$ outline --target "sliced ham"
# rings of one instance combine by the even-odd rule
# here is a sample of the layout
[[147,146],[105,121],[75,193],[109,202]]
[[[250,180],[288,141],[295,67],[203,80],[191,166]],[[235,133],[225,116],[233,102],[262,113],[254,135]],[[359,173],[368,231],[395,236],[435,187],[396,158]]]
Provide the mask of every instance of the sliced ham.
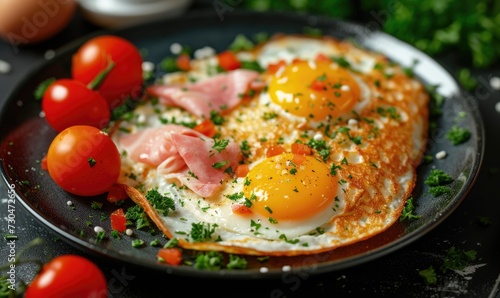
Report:
[[[219,152],[213,148],[215,141],[192,129],[183,126],[170,124],[157,128],[150,128],[130,135],[126,135],[120,139],[120,144],[127,152],[133,161],[144,163],[157,168],[159,173],[164,174],[166,179],[176,179],[199,195],[205,197],[209,197],[216,193],[226,175],[225,170],[230,166],[234,171],[241,157],[240,147],[231,140],[226,147]],[[226,164],[221,168],[214,168],[213,165],[221,162]]]
[[224,110],[233,108],[239,104],[243,95],[255,84],[262,85],[256,80],[259,76],[259,72],[243,69],[238,69],[226,73],[222,73],[195,83],[170,85],[153,85],[147,88],[147,93],[158,97],[161,103],[168,106],[178,106],[199,117],[209,118],[212,111],[223,112]]

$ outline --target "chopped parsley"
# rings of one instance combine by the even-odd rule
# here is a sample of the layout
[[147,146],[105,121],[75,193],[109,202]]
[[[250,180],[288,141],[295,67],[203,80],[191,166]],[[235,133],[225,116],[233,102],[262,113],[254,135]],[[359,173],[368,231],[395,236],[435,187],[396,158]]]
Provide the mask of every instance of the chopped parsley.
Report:
[[134,205],[136,206],[129,207],[126,212],[125,215],[127,221],[126,226],[134,225],[135,223],[136,229],[142,229],[150,226],[150,223],[147,215],[139,205]]
[[102,209],[103,203],[98,202],[94,201],[92,201],[91,204],[91,208],[95,210],[97,210]]
[[426,184],[430,186],[429,192],[435,197],[443,195],[451,192],[450,188],[446,185],[454,181],[449,174],[445,173],[443,170],[437,169],[433,169],[428,176],[424,182]]
[[210,120],[216,125],[222,125],[225,121],[225,120],[221,114],[219,112],[215,111],[210,111]]
[[451,191],[448,187],[444,186],[432,186],[429,191],[435,197],[442,196],[440,195],[446,194],[451,192]]
[[251,150],[250,152],[251,147],[249,145],[247,140],[243,140],[240,146],[240,149],[243,155],[244,156],[248,158],[251,154]]
[[469,130],[465,128],[455,125],[447,132],[446,137],[447,139],[452,142],[453,145],[457,145],[461,144],[465,142],[470,138],[471,134]]
[[204,252],[200,253],[197,255],[195,260],[194,267],[195,269],[204,270],[219,270],[222,268],[223,264],[223,254],[219,252],[213,251],[207,251],[209,252]]
[[422,217],[422,215],[416,215],[414,214],[414,210],[413,197],[409,197],[411,198],[408,198],[402,211],[402,213],[400,217],[400,221],[415,219]]
[[344,127],[340,127],[332,136],[332,138],[335,138],[338,133],[340,133],[345,134],[348,138],[350,140],[355,144],[358,145],[360,145],[362,141],[362,137],[360,136],[352,136],[350,133],[350,128],[348,127],[342,126]]
[[[259,72],[263,72],[264,70],[260,64],[256,61],[241,61],[241,68],[244,69],[253,70]],[[247,94],[250,96],[251,96],[251,94]],[[251,91],[250,89],[249,93]]]
[[165,248],[170,248],[177,247],[178,245],[178,239],[176,238],[172,238],[162,247]]
[[150,246],[154,247],[158,247],[161,246],[160,241],[157,239],[155,239],[150,242]]
[[254,47],[254,43],[243,34],[238,34],[233,41],[229,46],[228,49],[234,52],[241,51],[249,51],[253,49]]
[[430,186],[439,186],[448,184],[452,182],[453,182],[453,178],[448,174],[442,170],[438,169],[432,169],[429,175],[424,182],[426,184]]
[[222,169],[225,165],[229,164],[229,161],[219,161],[221,162],[217,162],[213,164],[212,163],[212,167],[216,169]]
[[274,112],[265,112],[262,117],[262,119],[266,120],[270,120],[278,117],[278,114]]
[[349,60],[348,62],[344,57],[332,57],[332,60],[338,64],[340,66],[344,68],[350,68],[351,64],[350,66]]
[[437,278],[436,273],[432,265],[426,269],[420,270],[419,273],[420,276],[423,277],[426,282],[427,283],[433,285],[437,283]]
[[106,236],[104,231],[99,231],[96,235],[96,243],[100,243],[105,237]]
[[323,161],[327,161],[330,156],[331,151],[331,147],[327,145],[325,140],[315,140],[312,138],[308,141],[307,145],[316,150],[318,154],[322,157]]
[[211,147],[214,149],[219,153],[226,148],[229,143],[229,140],[227,139],[219,139],[214,141],[214,145]]
[[159,193],[157,189],[153,189],[149,191],[148,191],[146,195],[146,199],[150,202],[151,206],[161,215],[166,216],[168,216],[169,210],[175,211],[175,204],[172,198],[163,195]]
[[244,269],[248,268],[248,263],[246,259],[240,256],[231,254],[229,256],[229,260],[226,266],[226,268],[231,270],[236,269]]
[[210,223],[205,223],[201,222],[199,223],[192,223],[191,227],[192,226],[190,234],[194,242],[201,242],[209,240],[212,240],[212,236],[215,231],[215,228],[219,226],[216,224],[211,225]]
[[112,230],[110,234],[111,236],[112,237],[116,239],[121,239],[118,231],[116,230]]
[[136,239],[132,240],[132,247],[137,248],[144,246],[145,243],[144,240],[140,239]]
[[332,164],[330,171],[331,174],[335,176],[337,174],[337,170],[341,170],[341,166],[340,165]]
[[465,251],[463,250],[459,250],[452,246],[448,251],[443,261],[443,263],[440,269],[444,272],[448,270],[463,270],[470,262],[475,260],[477,256],[477,252],[474,250]]

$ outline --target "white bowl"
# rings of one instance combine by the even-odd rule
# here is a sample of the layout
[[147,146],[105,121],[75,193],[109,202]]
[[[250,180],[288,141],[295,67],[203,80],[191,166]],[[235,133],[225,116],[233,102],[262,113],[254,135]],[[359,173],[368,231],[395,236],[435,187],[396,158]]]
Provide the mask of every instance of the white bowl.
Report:
[[122,27],[146,22],[161,18],[170,18],[178,16],[184,13],[193,0],[79,0],[78,2],[84,17],[94,24],[107,28],[111,28]]

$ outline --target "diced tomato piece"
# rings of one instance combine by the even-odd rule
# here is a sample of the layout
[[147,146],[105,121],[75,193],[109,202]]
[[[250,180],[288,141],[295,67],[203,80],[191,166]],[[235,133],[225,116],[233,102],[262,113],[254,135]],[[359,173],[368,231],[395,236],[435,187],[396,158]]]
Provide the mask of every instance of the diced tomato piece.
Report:
[[191,60],[190,56],[187,54],[182,54],[177,57],[176,62],[177,67],[181,70],[186,71],[190,70],[191,68],[190,62]]
[[275,145],[271,145],[273,146],[268,147],[268,149],[266,153],[266,157],[271,157],[276,155],[281,154],[285,152],[285,148],[281,147],[283,146]]
[[112,185],[108,191],[106,199],[108,202],[113,203],[123,200],[127,199],[128,198],[128,194],[121,188],[115,185]]
[[111,228],[119,232],[125,232],[126,228],[126,217],[124,213],[122,208],[120,208],[116,210],[110,215],[111,223]]
[[244,177],[248,174],[249,170],[249,166],[246,164],[241,164],[237,166],[235,173],[236,177],[240,177],[240,178]]
[[294,154],[294,156],[292,160],[293,163],[298,166],[298,165],[302,164],[305,160],[306,159],[305,155],[298,154]]
[[276,74],[279,69],[286,66],[286,62],[282,60],[281,60],[278,62],[273,64],[269,64],[267,68],[268,73],[271,74]]
[[246,206],[242,204],[233,204],[231,207],[232,211],[234,214],[243,215],[252,214],[252,210]]
[[219,66],[224,70],[228,71],[237,69],[241,67],[241,63],[233,52],[229,51],[226,51],[219,53],[217,57],[218,57]]
[[320,53],[316,56],[315,60],[319,62],[331,62],[331,59],[327,56],[322,53]]
[[206,119],[194,127],[194,131],[195,130],[209,137],[213,137],[216,135],[217,131],[215,125],[211,120],[207,119]]
[[326,82],[318,80],[315,80],[311,83],[310,88],[317,91],[321,91],[326,89]]
[[182,253],[181,249],[177,248],[163,248],[158,251],[157,256],[157,257],[162,259],[167,264],[176,266],[181,264],[182,262]]
[[292,153],[302,155],[311,155],[312,151],[311,147],[305,144],[295,143],[294,142],[291,146],[291,149]]

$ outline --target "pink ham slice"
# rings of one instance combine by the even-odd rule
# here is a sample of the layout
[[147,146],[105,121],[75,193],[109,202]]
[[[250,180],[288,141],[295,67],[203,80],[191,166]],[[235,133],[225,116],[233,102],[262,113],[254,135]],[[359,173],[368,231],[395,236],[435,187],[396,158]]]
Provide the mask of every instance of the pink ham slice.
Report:
[[[150,128],[130,135],[126,135],[120,139],[120,145],[124,147],[132,160],[150,165],[157,168],[159,172],[165,174],[165,179],[176,179],[202,197],[209,197],[216,193],[221,185],[221,181],[228,175],[223,171],[230,166],[234,171],[242,155],[239,146],[231,140],[226,147],[219,152],[213,148],[215,141],[192,129],[178,125],[166,125],[159,128]],[[228,164],[217,170],[213,165],[220,162]]]
[[232,109],[240,103],[242,95],[248,91],[248,88],[259,83],[254,81],[259,77],[259,73],[255,71],[243,69],[238,69],[226,73],[222,73],[198,82],[188,84],[176,85],[153,85],[147,88],[147,92],[153,96],[157,96],[162,104],[169,106],[178,106],[199,117],[210,118],[211,111],[221,112],[226,109]]

